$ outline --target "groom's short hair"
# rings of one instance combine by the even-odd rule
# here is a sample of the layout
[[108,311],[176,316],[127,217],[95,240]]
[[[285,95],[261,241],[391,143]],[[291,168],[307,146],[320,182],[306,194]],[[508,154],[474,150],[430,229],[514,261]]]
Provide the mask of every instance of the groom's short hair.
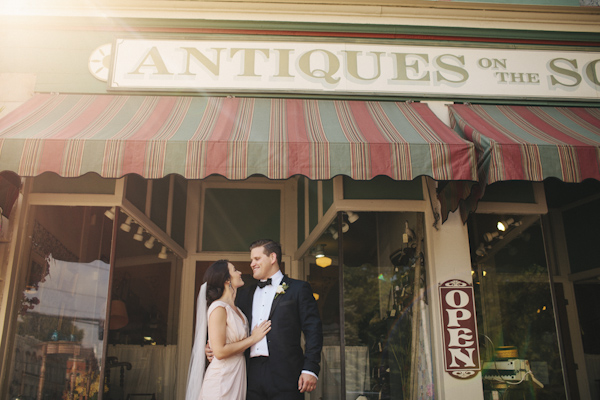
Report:
[[272,253],[276,253],[276,258],[279,266],[281,266],[282,260],[282,253],[281,246],[276,242],[270,239],[260,239],[253,242],[250,246],[250,250],[262,246],[264,249],[264,254],[269,255]]

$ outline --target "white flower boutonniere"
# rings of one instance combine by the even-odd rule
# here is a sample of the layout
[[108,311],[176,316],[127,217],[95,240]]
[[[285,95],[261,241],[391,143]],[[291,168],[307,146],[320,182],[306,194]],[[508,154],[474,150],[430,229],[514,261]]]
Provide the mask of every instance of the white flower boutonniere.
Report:
[[287,293],[285,292],[288,288],[289,287],[287,283],[283,282],[283,283],[279,285],[276,289],[276,293],[275,298],[276,298],[280,295]]

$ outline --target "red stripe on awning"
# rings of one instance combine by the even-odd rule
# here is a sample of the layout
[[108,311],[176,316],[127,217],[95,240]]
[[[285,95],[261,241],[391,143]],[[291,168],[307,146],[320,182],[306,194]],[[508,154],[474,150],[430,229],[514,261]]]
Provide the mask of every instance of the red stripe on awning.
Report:
[[450,111],[454,129],[460,136],[475,143],[478,154],[480,182],[484,185],[499,181],[514,180],[542,181],[551,177],[560,179],[566,182],[581,182],[586,179],[600,180],[600,109],[559,107],[500,106],[484,105],[451,105]]
[[227,176],[229,149],[230,138],[234,133],[234,124],[238,117],[238,109],[239,101],[236,99],[230,99],[230,101],[219,103],[220,107],[216,110],[217,114],[214,129],[210,134],[210,140],[206,140],[207,146],[207,156],[212,155],[213,162],[209,164],[203,159],[207,166],[205,174],[207,176],[215,174]]
[[286,125],[287,139],[289,143],[287,151],[289,173],[292,175],[302,175],[306,176],[310,175],[310,149],[311,143],[307,133],[308,133],[305,116],[307,111],[304,106],[304,100],[297,99],[288,101],[287,100],[286,117],[282,123]]
[[391,168],[390,162],[391,156],[391,149],[388,142],[375,123],[368,108],[366,103],[362,102],[349,102],[354,119],[358,129],[362,134],[362,139],[365,143],[369,143],[369,156],[371,160],[372,174],[373,176],[390,174]]
[[[22,176],[34,176],[50,171],[64,177],[74,177],[94,172],[105,178],[117,178],[133,172],[145,178],[154,179],[175,173],[189,179],[201,179],[212,174],[218,174],[231,179],[244,179],[256,174],[273,179],[285,179],[301,173],[311,179],[329,179],[341,174],[357,179],[370,179],[379,175],[408,180],[424,175],[435,179],[476,181],[476,163],[474,146],[456,135],[423,104],[320,100],[146,96],[39,94],[0,120],[0,170],[14,171]],[[398,178],[398,160],[411,166],[403,169],[405,176]]]

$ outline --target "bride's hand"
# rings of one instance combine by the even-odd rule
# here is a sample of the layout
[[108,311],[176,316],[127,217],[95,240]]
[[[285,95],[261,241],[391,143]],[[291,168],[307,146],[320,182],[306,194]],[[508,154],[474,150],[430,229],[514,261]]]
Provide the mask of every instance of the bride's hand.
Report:
[[271,321],[267,320],[254,327],[251,336],[254,339],[255,343],[256,343],[266,336],[265,335],[271,330]]

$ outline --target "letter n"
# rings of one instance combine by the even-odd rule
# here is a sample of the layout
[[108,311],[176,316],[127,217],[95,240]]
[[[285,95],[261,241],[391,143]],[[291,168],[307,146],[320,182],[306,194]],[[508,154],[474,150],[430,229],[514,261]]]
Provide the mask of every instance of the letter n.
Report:
[[460,367],[456,361],[459,360],[464,364],[464,367],[476,367],[473,361],[473,356],[474,348],[465,349],[469,354],[466,354],[462,351],[463,349],[448,349],[451,355],[452,362],[449,367]]

